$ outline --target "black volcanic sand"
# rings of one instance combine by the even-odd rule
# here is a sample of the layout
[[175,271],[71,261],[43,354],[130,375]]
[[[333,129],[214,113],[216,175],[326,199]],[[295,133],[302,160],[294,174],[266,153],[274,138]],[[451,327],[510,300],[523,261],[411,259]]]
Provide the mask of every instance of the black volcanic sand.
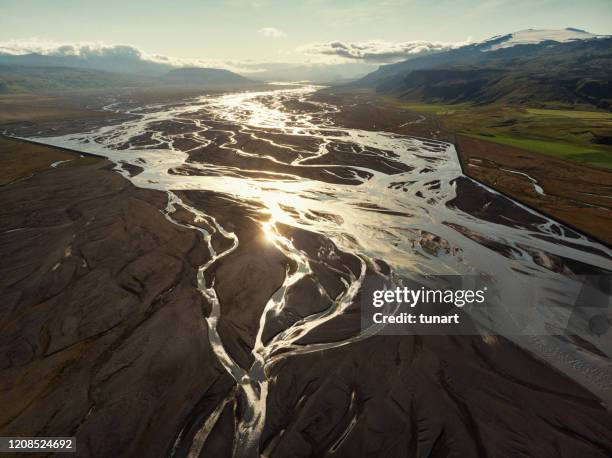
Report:
[[374,148],[367,150],[358,149],[355,144],[338,142],[334,142],[328,146],[329,153],[311,159],[307,159],[302,163],[307,165],[316,164],[336,164],[348,166],[364,167],[391,175],[410,171],[414,168],[394,158],[400,157],[394,153]]
[[[447,202],[447,206],[459,209],[469,214],[490,222],[528,229],[536,230],[538,225],[545,223],[545,219],[526,208],[516,205],[509,205],[509,200],[505,195],[488,193],[484,187],[467,177],[460,177],[453,181],[456,188],[457,197]],[[611,274],[607,270],[583,263],[579,261],[552,254],[538,248],[525,245],[520,245],[536,264],[555,272],[570,275],[592,275]],[[497,241],[491,240],[482,234],[476,233],[461,225],[445,222],[443,223],[478,243],[491,249],[508,258],[519,258],[524,255],[513,248]],[[580,234],[568,228],[563,228],[566,237],[579,238]],[[606,256],[603,252],[596,251],[599,255]],[[558,226],[559,234],[561,230]]]
[[[270,382],[267,406],[267,420],[261,443],[262,450],[270,457],[325,456],[561,456],[602,456],[612,453],[612,417],[595,397],[562,374],[539,361],[504,338],[493,336],[381,336],[359,341],[334,349],[277,359],[268,367]],[[282,282],[284,271],[292,271],[295,267],[262,237],[259,224],[263,220],[257,203],[240,204],[227,197],[198,190],[178,193],[189,204],[204,209],[238,235],[241,246],[211,269],[221,304],[220,334],[231,356],[245,368],[254,362],[250,355],[260,315],[270,295]],[[263,333],[264,342],[303,317],[327,309],[332,298],[344,292],[342,280],[359,273],[360,263],[355,256],[341,251],[332,242],[318,234],[279,224],[279,231],[307,256],[313,273],[291,286],[286,296],[287,303],[281,314],[270,319]],[[302,345],[347,339],[358,335],[360,327],[358,300],[338,319],[327,322],[297,342]],[[226,456],[230,453],[236,415],[241,414],[228,403],[211,433],[200,456]],[[384,275],[384,262],[366,266],[370,275]]]
[[335,124],[358,129],[393,132],[401,134],[452,142],[453,136],[434,115],[425,117],[419,114],[412,112],[393,103],[387,103],[370,90],[359,90],[347,91],[334,88],[328,88],[316,92],[311,99],[320,102],[329,103],[341,108],[329,115]]
[[260,207],[253,202],[251,207],[238,204],[231,199],[208,192],[187,191],[177,193],[186,203],[205,209],[207,214],[213,216],[227,230],[235,233],[239,240],[239,247],[228,255],[221,258],[207,271],[208,279],[215,279],[215,289],[221,305],[221,316],[217,327],[225,347],[232,358],[244,368],[248,368],[252,362],[251,348],[253,348],[259,325],[259,318],[269,298],[283,283],[287,271],[295,270],[295,264],[266,239],[259,223],[261,219]]
[[[211,120],[208,112],[204,111],[190,116],[201,119],[213,129],[199,132],[199,140],[189,135],[193,127],[174,121],[161,122],[151,128],[164,133],[180,133],[187,134],[186,138],[176,139],[173,146],[189,153],[189,162],[195,165],[191,167],[187,165],[176,168],[170,173],[196,175],[208,175],[215,172],[197,167],[199,163],[227,167],[228,173],[246,177],[292,179],[299,177],[330,183],[357,185],[370,178],[372,174],[356,167],[363,167],[389,174],[395,174],[413,170],[411,167],[397,160],[398,156],[394,152],[375,149],[360,151],[354,151],[355,145],[347,142],[335,141],[330,145],[329,152],[321,156],[315,156],[323,140],[314,137],[283,134],[274,129],[257,128],[250,131],[244,131],[233,124]],[[118,148],[139,147],[160,147],[151,140],[152,131],[134,139]],[[211,142],[203,145],[201,138]],[[301,164],[293,164],[297,160],[302,160]]]
[[[205,317],[212,310],[196,287],[196,269],[211,258],[198,232],[173,225],[161,212],[168,200],[163,192],[138,189],[111,169],[108,160],[88,165],[50,169],[1,187],[0,250],[0,436],[77,436],[79,456],[168,456],[182,430],[175,457],[186,456],[191,440],[216,407],[228,399],[199,456],[230,456],[236,420],[243,414],[235,384],[211,349]],[[591,393],[503,338],[491,336],[377,337],[323,351],[277,358],[266,368],[269,376],[266,422],[260,445],[268,457],[371,456],[530,456],[607,457],[612,455],[612,416]],[[209,267],[206,280],[213,281],[222,308],[217,330],[230,356],[244,368],[250,367],[260,316],[267,302],[297,265],[265,238],[260,224],[266,219],[258,203],[241,201],[213,192],[177,191],[185,203],[204,211],[239,238],[238,248]],[[319,234],[279,224],[278,228],[308,259],[312,273],[289,288],[285,310],[268,322],[263,335],[264,343],[304,316],[326,309],[346,288],[342,280],[358,275],[363,262]],[[360,331],[358,298],[340,319],[330,321],[298,340],[297,346],[354,338]],[[483,206],[482,195],[469,179],[455,183],[462,198],[448,204],[495,222],[503,200]],[[214,230],[211,220],[198,221],[186,208],[179,207],[172,216],[178,221],[200,226],[212,233],[212,244],[217,253],[231,247],[231,240]],[[280,171],[293,174],[311,167],[289,166],[264,157],[246,158],[235,165],[266,173]],[[230,161],[220,147],[203,147],[189,153],[192,161]],[[416,243],[428,244],[432,253],[452,249],[447,242],[423,231],[414,234]],[[384,261],[378,260],[364,266],[368,274],[382,281],[389,271]],[[540,219],[528,212],[509,215],[516,226],[535,227]],[[378,164],[387,174],[399,169],[391,154]],[[313,166],[318,179],[324,179],[325,165]],[[333,158],[342,161],[341,141]],[[544,264],[551,261],[534,252]],[[238,141],[248,144],[248,135]]]
[[292,357],[274,366],[268,398],[268,420],[262,439],[263,448],[270,457],[302,457],[325,456],[359,457],[364,456],[409,457],[416,456],[447,457],[523,456],[544,457],[607,457],[612,453],[612,417],[590,394],[504,339],[489,338],[487,343],[480,337],[421,336],[399,337],[377,337],[324,352]]
[[[260,140],[255,141],[251,135],[238,131],[232,125],[213,122],[206,123],[227,130],[219,131],[205,132],[201,135],[212,142],[207,145],[188,150],[189,162],[194,163],[210,164],[229,167],[236,169],[260,172],[264,178],[269,172],[282,174],[288,176],[297,176],[330,183],[359,184],[372,176],[369,172],[333,162],[333,158],[328,158],[301,166],[289,164],[294,160],[305,156],[309,153],[299,153],[289,148],[297,148],[297,146],[281,143],[283,137],[278,138],[272,147],[262,148],[267,142]],[[183,166],[175,171],[181,173],[187,169],[187,173],[194,175],[211,173],[205,170]],[[376,169],[376,163],[384,163],[384,158],[373,161],[371,168]],[[386,169],[391,168],[400,174],[400,168],[387,165]],[[233,149],[239,149],[249,154],[236,154]],[[308,145],[311,141],[304,136],[304,144]],[[399,163],[393,160],[394,165]]]
[[234,384],[210,348],[204,316],[209,307],[195,287],[196,268],[210,256],[196,232],[183,229],[167,221],[159,210],[167,204],[165,193],[138,189],[110,169],[111,163],[102,160],[93,165],[49,169],[29,179],[0,188],[1,213],[0,224],[0,401],[0,435],[5,436],[77,436],[78,456],[166,456],[194,405],[198,405],[202,412],[210,412]]
[[[302,177],[324,182],[361,185],[362,180],[356,179],[356,175],[366,179],[371,177],[371,173],[347,167],[337,166],[292,166],[263,157],[243,156],[232,154],[222,147],[211,145],[189,152],[190,162],[212,164],[241,169],[260,171],[265,174],[271,172]],[[189,172],[193,175],[198,175],[198,169],[194,169]],[[208,174],[206,170],[201,173]]]
[[[252,351],[259,326],[259,319],[269,298],[283,284],[286,274],[296,272],[296,263],[278,250],[264,235],[260,225],[267,219],[256,202],[237,202],[226,196],[203,191],[182,191],[177,193],[185,203],[203,209],[226,229],[235,233],[239,241],[238,249],[214,262],[207,272],[207,280],[215,280],[215,287],[221,306],[221,316],[217,327],[224,345],[231,357],[245,369],[253,363]],[[283,312],[268,319],[262,337],[265,344],[277,334],[302,318],[327,309],[347,289],[343,281],[350,282],[351,277],[360,277],[361,262],[356,256],[343,252],[330,240],[314,232],[279,224],[278,231],[291,239],[292,243],[308,257],[312,272],[288,288]],[[357,302],[351,309],[353,311],[308,335],[301,343],[318,339],[334,341],[357,334],[360,330],[359,309]],[[228,248],[221,235],[205,223],[195,222],[191,216],[180,209],[172,215],[180,221],[201,226],[213,234],[213,245],[218,252]],[[376,274],[375,268],[370,268],[371,274]]]

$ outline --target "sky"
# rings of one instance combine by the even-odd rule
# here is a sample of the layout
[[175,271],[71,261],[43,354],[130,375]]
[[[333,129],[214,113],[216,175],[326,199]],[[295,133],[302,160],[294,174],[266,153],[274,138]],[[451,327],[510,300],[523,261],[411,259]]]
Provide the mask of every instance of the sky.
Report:
[[[184,59],[204,59],[212,61],[298,62],[309,61],[331,62],[362,60],[378,64],[396,60],[404,53],[433,46],[437,49],[528,28],[557,28],[574,27],[598,34],[612,34],[612,0],[497,0],[483,1],[461,0],[135,0],[89,1],[85,0],[0,0],[0,43],[13,42],[60,44],[93,43],[112,45],[128,45],[149,54]],[[374,49],[373,53],[344,53],[328,52],[334,43],[353,49]]]

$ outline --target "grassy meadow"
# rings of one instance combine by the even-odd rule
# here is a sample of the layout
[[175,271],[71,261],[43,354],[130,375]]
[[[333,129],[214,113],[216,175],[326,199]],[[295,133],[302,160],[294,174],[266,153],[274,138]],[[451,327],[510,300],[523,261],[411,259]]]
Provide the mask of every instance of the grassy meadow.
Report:
[[612,145],[606,144],[612,142],[612,113],[582,109],[536,108],[513,107],[496,105],[477,106],[468,104],[435,104],[411,103],[392,101],[404,109],[429,116],[435,115],[445,129],[454,132],[547,155],[555,156],[592,166],[612,168]]

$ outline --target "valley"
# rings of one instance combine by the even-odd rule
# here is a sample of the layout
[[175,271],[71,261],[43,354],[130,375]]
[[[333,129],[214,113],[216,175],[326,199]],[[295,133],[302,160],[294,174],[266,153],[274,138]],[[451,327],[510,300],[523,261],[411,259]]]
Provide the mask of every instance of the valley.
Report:
[[[418,448],[435,451],[460,443],[462,450],[532,449],[533,441],[517,442],[506,422],[554,436],[570,451],[598,453],[612,448],[607,426],[610,416],[597,399],[609,399],[608,343],[590,334],[566,309],[551,306],[567,295],[576,275],[608,272],[612,266],[609,248],[464,176],[453,144],[384,130],[356,128],[336,121],[347,115],[341,105],[320,101],[316,86],[298,86],[254,92],[226,92],[148,104],[129,98],[95,102],[111,117],[80,126],[65,121],[13,124],[4,130],[9,135],[108,158],[83,166],[69,162],[42,171],[2,189],[5,211],[2,233],[6,247],[3,296],[13,311],[5,315],[3,404],[11,407],[0,422],[8,433],[33,423],[38,434],[54,435],[69,427],[91,453],[152,455],[162,450],[175,456],[288,456],[377,450],[382,439],[396,457]],[[522,283],[526,291],[546,291],[537,302],[511,302],[513,307],[465,310],[478,334],[459,336],[387,336],[379,326],[361,328],[359,295],[363,286],[422,281],[429,274],[481,273],[492,275],[505,295]],[[512,326],[535,313],[544,327],[518,333]],[[28,385],[32,399],[17,395],[27,373],[46,387]],[[418,431],[415,421],[446,432],[443,438]],[[513,409],[516,398],[532,403],[530,412]],[[58,404],[68,386],[77,394],[70,403]],[[33,189],[47,197],[25,204]],[[507,413],[491,421],[491,406]],[[50,252],[41,267],[36,249]],[[554,427],[560,417],[571,432]],[[565,326],[578,338],[565,339]],[[112,441],[102,432],[115,429]],[[573,430],[585,439],[576,444]],[[392,374],[381,383],[379,373]]]
[[612,443],[612,7],[606,0],[525,2],[455,0],[451,2],[387,0],[292,2],[278,0],[185,2],[63,2],[5,0],[0,15],[0,456],[54,456],[70,451],[78,458],[432,458],[463,457],[610,458]]

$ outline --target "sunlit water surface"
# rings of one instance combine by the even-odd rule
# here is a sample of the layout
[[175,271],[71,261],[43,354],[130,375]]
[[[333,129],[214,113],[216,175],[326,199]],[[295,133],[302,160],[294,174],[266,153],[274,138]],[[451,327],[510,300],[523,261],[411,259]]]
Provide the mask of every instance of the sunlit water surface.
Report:
[[[337,127],[329,119],[336,107],[315,101],[307,112],[287,111],[285,102],[305,101],[318,88],[307,85],[260,92],[244,92],[205,96],[178,103],[136,107],[113,103],[106,110],[137,115],[133,120],[77,134],[33,139],[45,143],[103,155],[117,163],[117,169],[139,187],[168,191],[169,203],[165,213],[170,222],[175,206],[182,206],[214,224],[233,244],[224,252],[215,253],[209,233],[199,228],[213,257],[198,273],[200,289],[214,308],[208,318],[211,343],[222,364],[235,379],[239,388],[225,399],[205,422],[190,447],[196,457],[225,405],[240,394],[246,403],[245,414],[238,425],[235,446],[243,454],[257,455],[258,439],[265,420],[268,383],[265,368],[283,350],[282,357],[349,344],[381,330],[373,327],[350,339],[310,345],[294,344],[311,329],[340,316],[352,301],[364,279],[366,260],[382,259],[391,266],[395,282],[425,274],[489,274],[502,292],[539,290],[540,303],[562,301],[573,280],[552,271],[544,262],[534,262],[533,251],[571,259],[610,271],[610,249],[576,234],[546,217],[540,227],[528,229],[486,221],[445,205],[457,195],[454,180],[463,175],[452,144],[385,133]],[[172,191],[206,190],[260,202],[271,219],[261,225],[264,235],[299,266],[295,272],[288,274],[284,285],[269,301],[260,323],[260,330],[253,353],[255,361],[251,368],[242,368],[226,353],[215,327],[222,309],[212,284],[206,284],[204,273],[214,261],[232,252],[241,243],[237,236],[223,228],[204,209],[189,207]],[[365,167],[351,167],[361,184],[331,184],[278,171],[261,179],[234,166],[188,162],[188,151],[175,146],[180,139],[190,138],[194,149],[209,144],[214,130],[226,131],[224,145],[229,154],[247,156],[255,154],[232,146],[237,131],[276,144],[260,133],[271,132],[322,140],[317,151],[301,151],[299,147],[284,145],[296,153],[293,166],[309,167],[308,160],[325,153],[334,141],[355,144],[355,154],[365,151],[391,151],[414,170],[388,175]],[[344,250],[358,255],[363,261],[361,276],[354,276],[330,310],[303,319],[264,345],[261,335],[268,314],[282,309],[284,290],[310,271],[307,257],[275,229],[278,222],[324,234]],[[534,327],[534,335],[507,333],[510,338],[578,381],[609,402],[612,398],[612,369],[608,359],[586,352],[561,339],[545,335]],[[540,307],[535,316],[527,301],[522,309],[500,311],[500,322],[512,315],[527,317],[537,326],[545,324],[562,330],[570,312],[565,309]],[[510,248],[511,256],[503,255],[458,232],[455,227]],[[612,350],[610,340],[594,336],[588,340],[608,356]],[[135,137],[153,131],[147,147],[134,146]],[[145,171],[131,178],[124,164],[140,165]],[[168,173],[186,165],[201,176]],[[168,124],[190,127],[188,132],[168,131]],[[334,174],[334,164],[326,168]],[[498,328],[503,333],[503,321]],[[473,312],[478,322],[478,311]]]

